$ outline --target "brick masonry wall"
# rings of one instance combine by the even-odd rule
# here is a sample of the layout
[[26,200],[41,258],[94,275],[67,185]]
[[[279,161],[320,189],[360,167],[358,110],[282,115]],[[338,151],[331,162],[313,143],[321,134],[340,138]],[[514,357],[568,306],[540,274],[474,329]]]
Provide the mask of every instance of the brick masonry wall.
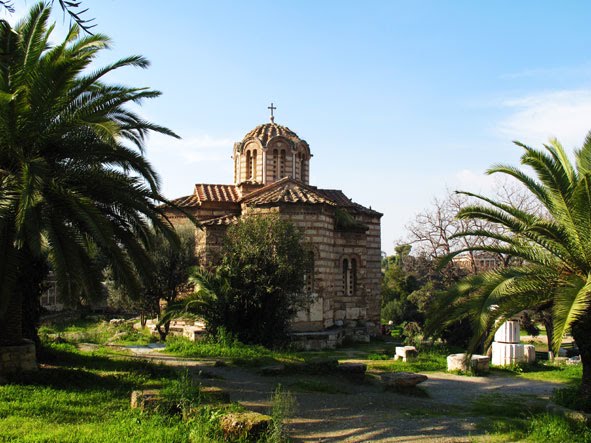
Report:
[[[315,259],[314,288],[314,301],[308,310],[300,312],[293,324],[294,330],[307,331],[319,330],[336,325],[351,327],[362,326],[369,322],[378,327],[380,322],[381,260],[380,215],[360,212],[353,216],[370,228],[365,232],[345,232],[335,230],[334,208],[326,205],[287,204],[251,207],[244,205],[240,208],[236,206],[219,207],[209,204],[193,209],[193,214],[200,220],[226,215],[229,207],[233,213],[254,214],[278,213],[301,229],[305,240],[314,251]],[[226,226],[209,226],[196,231],[196,252],[202,265],[209,266],[217,262]],[[346,295],[343,290],[343,278],[342,263],[344,257],[355,258],[358,262],[356,291],[354,295]],[[177,223],[183,222],[183,218],[179,216]]]
[[[315,259],[314,291],[317,297],[310,310],[299,313],[293,324],[293,330],[316,330],[330,327],[341,322],[344,326],[353,327],[369,322],[379,326],[380,318],[381,264],[380,217],[376,215],[362,214],[356,217],[370,227],[366,233],[335,231],[334,213],[332,208],[321,205],[299,205],[288,204],[274,207],[243,208],[244,212],[261,214],[270,213],[279,213],[302,230],[305,240],[314,249]],[[352,296],[344,295],[343,287],[342,260],[344,256],[357,258],[358,262],[356,293]],[[318,313],[319,309],[322,313],[320,320]]]

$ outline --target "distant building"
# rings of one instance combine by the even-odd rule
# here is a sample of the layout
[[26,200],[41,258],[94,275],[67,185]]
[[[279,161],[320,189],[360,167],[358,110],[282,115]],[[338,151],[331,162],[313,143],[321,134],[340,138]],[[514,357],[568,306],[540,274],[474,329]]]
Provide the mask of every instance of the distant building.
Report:
[[497,254],[486,252],[475,252],[471,254],[467,253],[461,254],[453,258],[452,261],[456,266],[469,272],[482,272],[488,270],[497,268],[502,266],[503,262]]
[[[306,290],[314,294],[314,302],[308,309],[299,313],[292,323],[293,331],[318,331],[333,327],[354,328],[362,327],[373,333],[379,329],[380,317],[381,253],[380,228],[381,213],[352,201],[339,190],[318,188],[309,184],[311,152],[308,143],[287,127],[276,124],[271,116],[271,122],[258,126],[246,134],[242,140],[234,144],[233,153],[234,184],[196,184],[192,194],[175,199],[174,203],[195,216],[204,228],[196,231],[197,255],[202,265],[215,264],[218,259],[223,237],[228,226],[237,222],[240,217],[251,214],[278,214],[301,228],[306,242],[313,246],[314,274],[306,277]],[[174,223],[184,223],[187,217],[171,207],[166,213]]]
[[59,300],[57,288],[57,282],[53,273],[50,273],[44,283],[48,287],[41,296],[40,304],[43,308],[49,311],[60,311],[64,309],[64,305]]

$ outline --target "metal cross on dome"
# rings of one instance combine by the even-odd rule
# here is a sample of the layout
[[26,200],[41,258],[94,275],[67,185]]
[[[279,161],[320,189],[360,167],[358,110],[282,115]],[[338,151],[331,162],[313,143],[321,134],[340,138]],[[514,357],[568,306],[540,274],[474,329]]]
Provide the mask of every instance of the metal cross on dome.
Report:
[[274,122],[274,116],[273,112],[276,108],[277,109],[273,104],[273,103],[270,104],[272,105],[267,108],[271,110],[271,114],[270,119],[273,124]]

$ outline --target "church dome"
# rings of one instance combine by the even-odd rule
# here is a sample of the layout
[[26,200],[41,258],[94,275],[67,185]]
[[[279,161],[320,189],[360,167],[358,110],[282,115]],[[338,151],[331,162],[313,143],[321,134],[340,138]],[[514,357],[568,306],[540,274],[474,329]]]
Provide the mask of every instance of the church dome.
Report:
[[308,143],[287,127],[275,123],[272,115],[271,122],[260,125],[248,132],[241,141],[234,144],[233,156],[234,162],[234,181],[236,185],[245,183],[251,185],[266,185],[286,177],[298,180],[304,183],[309,183],[309,162],[312,157]]
[[266,147],[270,140],[276,137],[283,137],[296,143],[304,141],[299,138],[297,134],[285,126],[279,125],[275,123],[266,123],[256,127],[245,135],[242,141],[244,142],[250,139],[254,138],[258,139],[263,147]]

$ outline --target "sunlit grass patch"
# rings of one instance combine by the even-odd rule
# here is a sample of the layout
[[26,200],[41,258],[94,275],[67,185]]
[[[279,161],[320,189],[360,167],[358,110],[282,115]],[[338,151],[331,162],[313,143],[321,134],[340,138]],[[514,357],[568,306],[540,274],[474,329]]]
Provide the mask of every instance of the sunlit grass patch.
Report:
[[71,343],[89,343],[102,345],[106,344],[125,345],[145,345],[157,341],[156,337],[152,335],[148,329],[135,329],[133,326],[134,320],[126,321],[120,324],[112,324],[104,320],[96,319],[83,319],[70,322],[59,322],[42,325],[39,330],[39,335],[44,342],[61,341],[65,341]]
[[591,443],[591,428],[581,423],[576,422],[564,417],[551,415],[544,413],[538,413],[524,418],[496,417],[485,417],[478,425],[479,429],[483,430],[487,433],[486,442],[501,442],[514,441],[533,442],[556,443]]
[[446,353],[438,350],[427,350],[425,351],[419,351],[418,356],[415,360],[404,362],[400,360],[396,361],[390,358],[389,360],[373,359],[368,362],[368,369],[372,370],[389,371],[394,372],[403,371],[414,372],[445,371],[447,368]]

